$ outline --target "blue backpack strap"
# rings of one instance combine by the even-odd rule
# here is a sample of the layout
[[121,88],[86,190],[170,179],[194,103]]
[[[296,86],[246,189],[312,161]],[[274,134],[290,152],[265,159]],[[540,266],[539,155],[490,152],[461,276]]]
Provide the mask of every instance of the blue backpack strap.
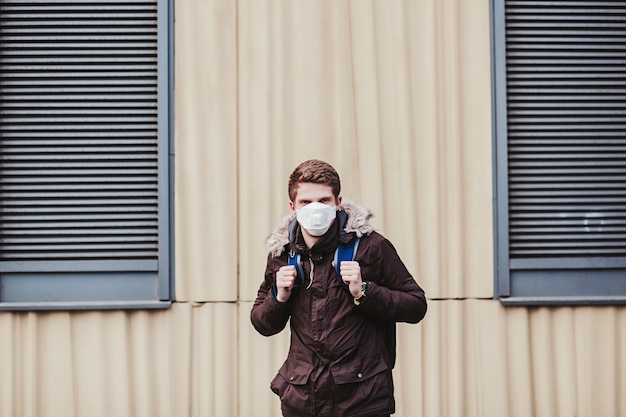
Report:
[[346,243],[340,243],[337,248],[335,252],[334,261],[335,268],[338,276],[341,282],[340,266],[342,261],[352,261],[355,257],[358,247],[360,239],[361,238],[355,237]]
[[297,278],[294,284],[294,288],[304,284],[304,273],[301,262],[301,258],[300,254],[293,251],[289,251],[288,264],[296,267],[297,274]]

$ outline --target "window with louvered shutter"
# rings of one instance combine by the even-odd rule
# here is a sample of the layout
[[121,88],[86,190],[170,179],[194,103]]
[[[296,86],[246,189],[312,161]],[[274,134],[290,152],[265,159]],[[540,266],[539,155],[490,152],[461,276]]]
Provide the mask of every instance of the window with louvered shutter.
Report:
[[497,245],[496,295],[505,303],[530,304],[554,303],[565,304],[626,303],[626,1],[513,1],[493,0],[494,90],[495,117]]
[[169,21],[167,1],[159,0],[118,0],[114,2],[87,0],[48,1],[40,0],[3,0],[0,4],[0,309],[145,308],[170,306],[170,284],[169,96],[170,86],[168,42]]

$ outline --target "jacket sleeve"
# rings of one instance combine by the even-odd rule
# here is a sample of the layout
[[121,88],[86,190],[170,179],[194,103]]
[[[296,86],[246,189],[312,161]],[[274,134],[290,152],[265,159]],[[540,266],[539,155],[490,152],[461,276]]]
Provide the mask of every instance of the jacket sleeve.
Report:
[[280,261],[269,254],[265,274],[265,279],[261,284],[251,311],[251,321],[255,329],[261,334],[265,336],[270,336],[278,333],[284,329],[289,319],[291,311],[291,302],[289,301],[283,303],[278,301],[275,296],[275,274],[280,266]]
[[[372,247],[374,257],[377,261],[378,266],[374,269],[377,275],[369,282],[365,298],[358,307],[362,311],[368,315],[384,321],[418,323],[424,318],[427,310],[427,303],[424,291],[409,272],[390,241],[386,239],[382,239],[379,244]],[[368,281],[368,276],[362,278]]]

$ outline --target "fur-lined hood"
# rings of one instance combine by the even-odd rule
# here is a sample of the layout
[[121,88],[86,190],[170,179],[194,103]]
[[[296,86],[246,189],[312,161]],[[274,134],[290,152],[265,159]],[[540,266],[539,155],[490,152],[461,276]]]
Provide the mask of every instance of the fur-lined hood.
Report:
[[[371,234],[374,230],[373,226],[368,221],[374,216],[369,210],[348,199],[343,198],[338,217],[341,226],[344,229],[339,232],[343,235],[350,233],[355,233],[357,237]],[[293,232],[296,226],[295,215],[296,214],[292,213],[282,218],[266,241],[267,248],[274,258],[281,255],[291,238],[293,239]]]

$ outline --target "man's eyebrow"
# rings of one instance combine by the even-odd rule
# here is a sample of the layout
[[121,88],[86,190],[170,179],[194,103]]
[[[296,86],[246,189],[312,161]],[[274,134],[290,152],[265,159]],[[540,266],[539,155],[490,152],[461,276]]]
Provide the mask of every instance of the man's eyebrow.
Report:
[[[327,199],[331,199],[334,197],[331,195],[327,195],[329,196],[323,196],[315,198],[315,200],[322,200]],[[301,201],[312,201],[312,199],[307,197],[305,198],[299,198],[296,200]]]

